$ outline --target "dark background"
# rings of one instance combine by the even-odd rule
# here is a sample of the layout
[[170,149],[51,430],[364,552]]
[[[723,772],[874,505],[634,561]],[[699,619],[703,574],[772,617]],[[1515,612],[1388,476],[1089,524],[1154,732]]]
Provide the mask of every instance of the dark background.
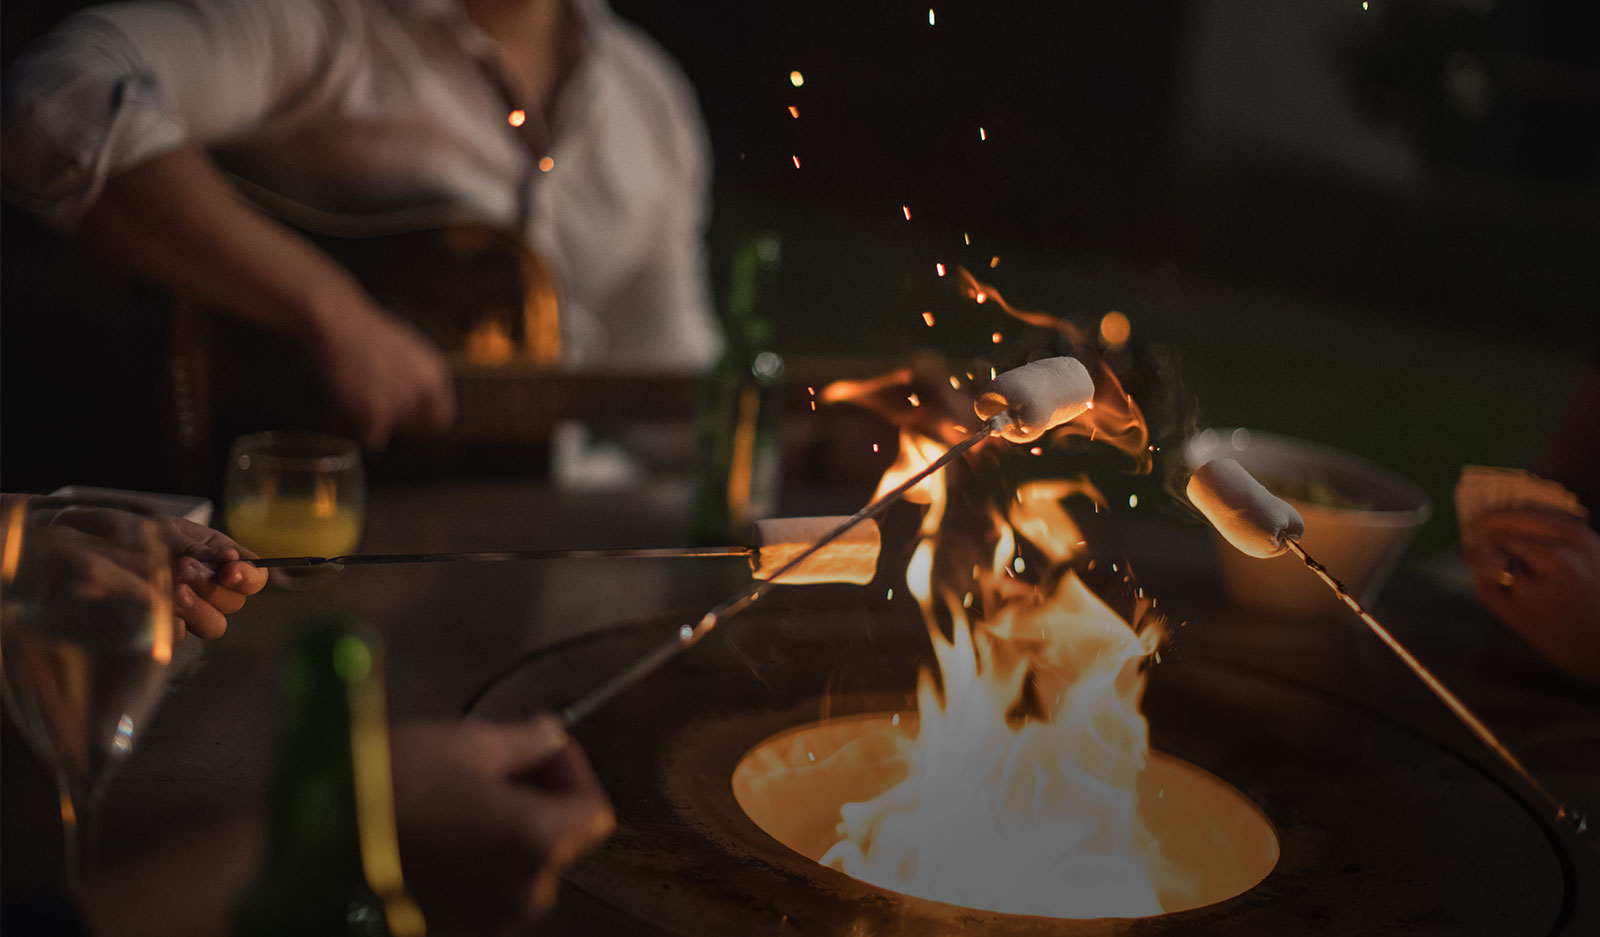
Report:
[[[1292,0],[934,4],[888,3],[614,2],[616,10],[648,31],[679,60],[699,93],[717,160],[712,253],[716,285],[735,240],[755,230],[777,230],[785,240],[777,347],[783,354],[899,356],[926,345],[964,358],[994,330],[1018,331],[994,310],[959,300],[933,265],[967,265],[1019,307],[1048,310],[1091,328],[1112,308],[1133,319],[1135,348],[1163,363],[1167,395],[1181,400],[1168,435],[1195,422],[1259,427],[1339,444],[1408,473],[1444,503],[1460,463],[1527,465],[1560,402],[1595,351],[1600,293],[1600,6],[1566,2],[1381,2]],[[4,8],[4,57],[62,13],[66,5],[12,0]],[[7,379],[3,394],[7,427],[48,423],[41,397]],[[7,226],[6,275],[11,276],[19,237]],[[9,365],[22,352],[0,332]],[[936,311],[939,327],[925,328],[922,311]]]

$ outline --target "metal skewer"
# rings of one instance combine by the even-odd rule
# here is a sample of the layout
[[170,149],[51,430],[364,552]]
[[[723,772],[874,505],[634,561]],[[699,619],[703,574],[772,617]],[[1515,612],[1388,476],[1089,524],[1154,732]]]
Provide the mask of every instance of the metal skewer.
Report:
[[1521,778],[1553,814],[1555,821],[1569,824],[1577,835],[1584,836],[1588,830],[1586,817],[1568,806],[1545,787],[1476,714],[1415,657],[1354,598],[1340,581],[1329,574],[1325,567],[1309,555],[1297,540],[1288,539],[1288,548],[1340,598],[1342,602],[1361,618],[1377,637],[1395,653],[1412,671],[1482,743]]
[[936,460],[881,497],[865,506],[782,565],[767,579],[740,590],[707,612],[694,624],[684,624],[667,640],[656,646],[563,709],[560,714],[563,725],[570,728],[618,695],[635,685],[683,651],[697,643],[716,626],[754,603],[809,557],[862,522],[874,517],[899,500],[911,489],[990,436],[998,434],[1012,422],[1009,413],[1001,413],[989,419],[982,428],[954,445]]
[[477,562],[527,561],[574,559],[679,558],[755,556],[759,548],[738,546],[717,546],[701,548],[649,548],[555,549],[539,550],[417,553],[361,554],[327,557],[302,556],[296,557],[245,558],[244,561],[261,568],[297,568],[301,567],[430,563],[465,561]]

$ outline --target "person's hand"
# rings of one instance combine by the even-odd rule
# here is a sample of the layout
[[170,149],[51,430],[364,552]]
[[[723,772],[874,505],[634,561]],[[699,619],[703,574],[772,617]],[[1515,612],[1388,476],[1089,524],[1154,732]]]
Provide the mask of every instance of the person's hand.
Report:
[[249,596],[261,591],[268,579],[268,571],[242,560],[256,556],[219,531],[173,516],[165,525],[164,533],[173,558],[173,607],[180,638],[186,630],[207,639],[219,638],[227,629],[226,617],[240,610]]
[[527,721],[502,725],[469,718],[463,721],[398,723],[392,731],[392,764],[402,863],[408,886],[430,921],[479,933],[529,921],[547,912],[554,904],[563,871],[583,853],[598,845],[615,827],[611,807],[584,755],[553,716],[541,715]]
[[1524,638],[1540,655],[1559,668],[1590,681],[1600,682],[1600,534],[1570,515],[1537,507],[1495,510],[1476,517],[1463,532],[1464,555],[1472,571],[1479,600],[1494,615]]
[[[259,592],[267,582],[267,571],[242,561],[242,557],[254,555],[217,530],[174,516],[158,515],[161,534],[171,555],[175,638],[190,632],[211,640],[226,632],[226,616],[241,610],[248,596]],[[41,528],[51,534],[50,554],[57,569],[55,574],[97,583],[103,591],[137,591],[138,577],[126,568],[130,561],[105,535],[115,527],[121,510],[109,498],[106,506],[79,506],[59,513],[49,527]]]
[[445,429],[455,417],[455,400],[449,365],[440,350],[414,327],[364,300],[354,300],[321,319],[325,324],[313,350],[321,375],[343,420],[369,451],[383,451],[393,434],[416,435]]

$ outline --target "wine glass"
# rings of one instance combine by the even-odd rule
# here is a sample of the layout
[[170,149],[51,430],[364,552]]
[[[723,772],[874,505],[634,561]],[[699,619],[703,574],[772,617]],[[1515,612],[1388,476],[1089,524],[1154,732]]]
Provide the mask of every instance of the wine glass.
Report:
[[69,497],[7,498],[0,533],[0,657],[3,661],[5,703],[26,737],[52,768],[58,785],[69,889],[81,902],[93,865],[93,819],[109,769],[131,751],[134,737],[158,702],[173,648],[171,556],[162,515],[147,507],[104,499]]
[[302,556],[332,557],[354,552],[360,539],[365,509],[365,484],[359,447],[352,441],[334,436],[310,433],[262,432],[241,437],[232,444],[224,485],[224,519],[229,533],[239,544],[263,557]]

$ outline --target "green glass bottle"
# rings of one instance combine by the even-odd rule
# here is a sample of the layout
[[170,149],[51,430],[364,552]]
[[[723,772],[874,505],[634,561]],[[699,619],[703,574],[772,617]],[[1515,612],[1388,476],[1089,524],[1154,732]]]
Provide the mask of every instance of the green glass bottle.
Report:
[[281,732],[270,791],[269,829],[264,862],[237,907],[235,937],[280,937],[291,934],[315,937],[411,937],[425,933],[422,915],[405,890],[399,865],[379,642],[363,628],[344,618],[314,619],[303,628],[280,674]]
[[768,232],[742,238],[734,250],[727,291],[721,309],[726,349],[704,383],[697,422],[698,463],[693,514],[693,535],[700,544],[747,543],[753,522],[774,512],[778,486],[777,422],[782,400],[783,359],[771,350],[776,324],[775,306],[781,259],[781,238]]

